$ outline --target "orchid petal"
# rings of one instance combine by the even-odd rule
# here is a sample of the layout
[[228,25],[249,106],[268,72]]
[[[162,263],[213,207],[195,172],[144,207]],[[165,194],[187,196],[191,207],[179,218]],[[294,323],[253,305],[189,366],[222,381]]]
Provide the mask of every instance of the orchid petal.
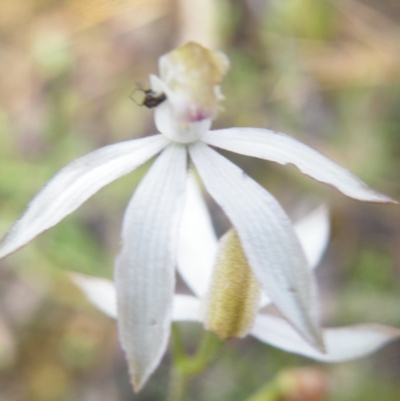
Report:
[[365,324],[325,329],[323,331],[326,349],[325,354],[319,352],[314,349],[299,336],[286,321],[275,316],[264,314],[259,314],[256,319],[254,326],[251,332],[252,335],[261,341],[282,349],[289,352],[300,354],[319,361],[332,363],[337,362],[342,362],[362,357],[372,353],[386,344],[395,339],[400,337],[400,330],[392,327],[375,324]]
[[[315,269],[318,265],[324,253],[328,243],[330,230],[329,213],[326,205],[322,205],[302,218],[294,224],[294,228],[311,269]],[[262,308],[271,303],[270,299],[264,292],[262,294],[259,307]]]
[[302,172],[318,181],[331,185],[349,197],[363,201],[387,203],[397,203],[386,195],[376,192],[369,188],[359,179],[347,170],[313,149],[291,137],[287,135],[264,129],[250,128],[231,128],[208,132],[202,139],[210,145],[238,153],[272,161],[281,164],[293,164]]
[[128,206],[124,219],[122,232],[123,246],[116,263],[115,279],[117,294],[119,333],[121,342],[126,354],[134,387],[137,392],[141,388],[158,365],[164,353],[169,338],[173,295],[175,283],[175,260],[181,212],[183,210],[186,181],[186,150],[183,146],[171,144],[157,159],[149,172],[141,182]]
[[295,231],[299,239],[309,264],[312,269],[317,267],[325,251],[329,241],[330,230],[329,213],[326,206],[322,205],[295,223],[294,226]]
[[148,160],[168,145],[169,141],[160,135],[156,135],[151,137],[129,141],[104,147],[74,161],[65,167],[49,181],[30,203],[25,213],[8,232],[0,246],[0,258],[7,256],[32,240],[38,235],[58,223],[104,186],[130,172]]
[[212,270],[214,265],[218,244],[207,207],[200,191],[194,177],[190,173],[187,184],[187,191],[186,202],[182,219],[180,236],[178,250],[178,269],[180,274],[186,283],[195,294],[200,297],[204,295],[207,291],[211,280]]
[[272,302],[270,298],[267,296],[265,292],[262,292],[259,304],[259,309],[263,308],[268,305]]
[[201,303],[199,299],[193,296],[181,294],[175,294],[173,300],[173,304],[172,321],[201,321]]
[[[74,273],[73,272],[70,276],[72,280],[82,291],[88,300],[98,309],[110,317],[117,319],[117,305],[116,292],[114,284],[111,280]],[[201,307],[199,299],[189,295],[175,294],[173,301],[173,306],[172,319],[175,321],[199,321],[200,319]]]
[[284,315],[310,343],[322,349],[322,340],[319,332],[315,282],[309,268],[305,257],[290,221],[276,200],[266,191],[236,166],[203,143],[199,142],[189,148],[191,157],[208,191],[229,217],[237,232],[251,268],[257,279],[275,304],[280,309]]
[[69,275],[73,281],[82,291],[88,300],[98,309],[110,317],[115,318],[117,317],[117,310],[116,295],[114,283],[110,280],[74,273]]

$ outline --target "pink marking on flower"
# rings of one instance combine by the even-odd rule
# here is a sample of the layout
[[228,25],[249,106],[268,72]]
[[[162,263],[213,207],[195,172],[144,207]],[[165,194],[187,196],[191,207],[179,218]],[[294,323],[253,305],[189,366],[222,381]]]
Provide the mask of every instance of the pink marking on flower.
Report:
[[199,122],[203,120],[209,119],[213,117],[213,113],[209,112],[211,111],[200,107],[193,107],[189,109],[187,117],[185,119],[190,123]]

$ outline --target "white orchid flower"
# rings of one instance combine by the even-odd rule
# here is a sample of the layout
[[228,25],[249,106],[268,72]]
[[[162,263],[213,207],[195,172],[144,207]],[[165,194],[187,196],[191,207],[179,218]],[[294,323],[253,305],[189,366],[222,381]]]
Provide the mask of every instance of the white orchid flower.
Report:
[[[191,321],[204,322],[210,318],[210,311],[204,310],[204,305],[210,302],[210,287],[215,286],[215,272],[213,273],[218,245],[205,204],[193,180],[189,184],[188,193],[178,249],[179,257],[178,269],[181,276],[195,295],[175,294],[173,303],[172,321]],[[240,320],[230,324],[231,315],[225,320],[231,328],[239,327],[243,321],[252,321],[247,333],[263,342],[289,352],[296,353],[326,363],[344,362],[368,355],[400,336],[400,329],[377,324],[365,324],[323,329],[323,336],[326,346],[326,352],[322,353],[309,345],[286,320],[267,312],[257,312],[254,321],[248,313],[243,320],[240,313],[234,316]],[[329,217],[326,209],[323,205],[296,223],[294,228],[312,270],[318,266],[329,240]],[[73,273],[71,277],[93,305],[112,318],[117,318],[117,308],[116,291],[112,281]],[[237,287],[233,290],[239,292],[243,305],[250,297],[250,304],[255,295],[243,296],[244,290]],[[228,307],[236,301],[231,297],[220,303]],[[260,310],[269,303],[267,296],[258,306]],[[221,298],[230,291],[220,286]],[[227,285],[233,284],[227,276]],[[188,252],[192,247],[197,252]],[[242,286],[247,287],[242,280]]]
[[194,43],[188,43],[159,58],[160,77],[150,76],[151,90],[147,104],[155,106],[155,122],[160,134],[104,147],[72,162],[55,175],[30,203],[25,213],[8,232],[0,246],[0,258],[5,257],[28,243],[41,233],[58,223],[104,186],[133,170],[161,152],[148,173],[138,187],[127,208],[122,227],[122,249],[116,261],[115,274],[119,314],[119,331],[122,345],[126,353],[134,387],[139,390],[158,364],[166,348],[169,336],[175,278],[174,273],[179,227],[184,202],[188,155],[194,164],[209,193],[223,209],[235,228],[254,275],[281,313],[313,347],[324,349],[318,319],[315,284],[309,270],[306,258],[289,220],[279,204],[269,193],[229,161],[207,145],[210,145],[283,164],[294,164],[305,174],[319,181],[333,186],[346,195],[359,200],[373,202],[393,202],[390,198],[372,190],[349,172],[314,150],[286,135],[263,129],[249,128],[234,128],[210,131],[211,123],[218,113],[221,96],[219,85],[228,68],[228,59],[221,53],[212,51]]

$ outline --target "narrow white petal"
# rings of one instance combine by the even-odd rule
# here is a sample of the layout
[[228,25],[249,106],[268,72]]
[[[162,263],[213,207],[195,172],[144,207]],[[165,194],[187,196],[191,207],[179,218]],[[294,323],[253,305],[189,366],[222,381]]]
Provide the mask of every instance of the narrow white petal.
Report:
[[[294,224],[294,228],[311,269],[315,269],[318,265],[325,251],[329,241],[330,229],[329,215],[328,208],[324,205],[322,205],[302,218]],[[260,308],[264,307],[272,302],[266,294],[263,293],[260,303]]]
[[[73,273],[70,276],[74,283],[79,287],[90,302],[98,309],[110,317],[117,318],[117,305],[116,292],[114,284],[111,280]],[[201,309],[200,300],[190,295],[176,294],[173,300],[173,304],[172,319],[175,321],[197,321],[201,320]]]
[[117,310],[116,295],[114,283],[110,280],[73,273],[69,275],[76,285],[80,288],[87,298],[94,306],[107,315],[113,318],[117,318]]
[[188,178],[186,202],[182,220],[180,236],[178,248],[178,269],[181,276],[195,294],[199,297],[203,296],[206,292],[210,283],[213,268],[218,244],[212,224],[210,215],[202,195],[194,177],[190,174]]
[[298,221],[294,225],[295,231],[303,248],[309,264],[312,269],[317,267],[325,251],[329,241],[330,231],[329,213],[328,208],[324,205],[322,205]]
[[173,299],[173,305],[172,320],[177,321],[201,321],[201,304],[199,299],[190,295],[176,294]]
[[169,141],[161,135],[156,135],[151,137],[129,141],[108,146],[97,150],[72,162],[55,175],[30,203],[24,215],[14,225],[9,231],[0,245],[0,259],[15,251],[29,242],[42,232],[55,225],[65,217],[76,209],[84,202],[104,186],[130,172],[148,160],[168,145]]
[[181,212],[183,211],[186,182],[186,148],[172,144],[164,150],[140,184],[129,205],[125,214],[122,233],[123,245],[121,252],[116,262],[115,280],[117,293],[120,338],[127,357],[134,387],[137,392],[141,388],[158,365],[165,351],[169,337],[175,279],[174,269],[176,261],[176,252]]
[[238,234],[249,263],[256,277],[271,299],[284,315],[305,337],[309,342],[318,347],[322,347],[322,340],[319,331],[315,283],[303,252],[290,221],[276,200],[266,191],[236,166],[200,141],[189,148],[191,157],[207,189],[216,201],[222,208],[230,219]]
[[391,341],[400,337],[400,330],[392,327],[375,324],[365,324],[350,326],[324,329],[323,332],[326,349],[326,354],[318,352],[302,339],[290,325],[282,319],[277,317],[265,314],[259,314],[256,319],[254,326],[251,332],[252,335],[261,341],[290,352],[296,353],[324,362],[341,362],[358,358],[365,356],[375,351]]
[[202,139],[208,144],[238,153],[268,160],[283,164],[293,164],[301,170],[304,174],[308,175],[316,180],[330,185],[336,188],[344,194],[355,199],[372,202],[381,202],[383,203],[396,202],[389,197],[383,194],[376,192],[369,188],[359,179],[347,170],[313,149],[291,137],[287,135],[264,129],[250,128],[232,128],[208,132]]

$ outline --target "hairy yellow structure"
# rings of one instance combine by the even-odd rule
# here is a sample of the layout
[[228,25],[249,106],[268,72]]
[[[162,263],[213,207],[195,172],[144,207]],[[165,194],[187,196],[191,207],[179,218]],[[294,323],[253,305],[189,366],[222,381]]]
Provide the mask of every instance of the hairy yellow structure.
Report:
[[251,328],[258,309],[260,297],[260,287],[253,274],[249,266],[236,231],[231,230],[222,237],[213,274],[212,281],[207,300],[205,321],[205,325],[207,329],[213,332],[223,339],[235,337],[242,337],[248,333]]

